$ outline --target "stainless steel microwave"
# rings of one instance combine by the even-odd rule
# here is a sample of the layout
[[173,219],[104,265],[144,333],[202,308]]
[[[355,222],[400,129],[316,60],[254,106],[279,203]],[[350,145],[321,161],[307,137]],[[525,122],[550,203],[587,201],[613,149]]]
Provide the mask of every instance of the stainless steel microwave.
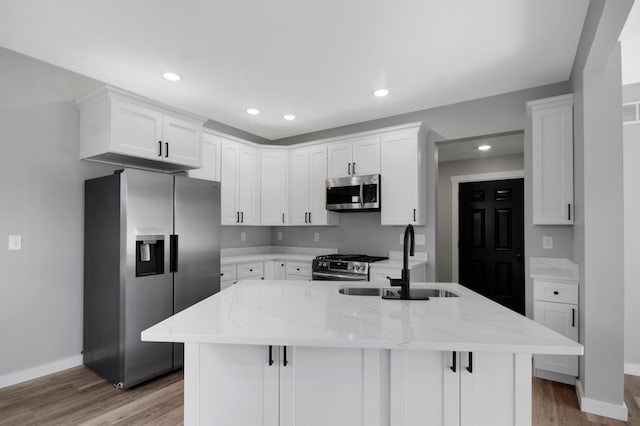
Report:
[[357,211],[380,211],[380,175],[368,175],[364,176],[358,176],[329,179],[326,182],[326,209],[332,211],[344,212]]

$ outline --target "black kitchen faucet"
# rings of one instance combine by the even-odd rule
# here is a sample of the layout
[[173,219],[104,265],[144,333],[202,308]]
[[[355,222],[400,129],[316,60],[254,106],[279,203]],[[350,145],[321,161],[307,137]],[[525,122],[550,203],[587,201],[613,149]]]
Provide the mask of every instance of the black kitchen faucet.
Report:
[[[406,300],[411,299],[410,290],[410,273],[408,259],[409,261],[409,256],[413,256],[415,252],[415,235],[413,226],[410,223],[405,230],[403,244],[403,267],[400,279],[395,279],[388,277],[391,286],[401,286],[399,299]],[[387,297],[391,299],[396,297]]]

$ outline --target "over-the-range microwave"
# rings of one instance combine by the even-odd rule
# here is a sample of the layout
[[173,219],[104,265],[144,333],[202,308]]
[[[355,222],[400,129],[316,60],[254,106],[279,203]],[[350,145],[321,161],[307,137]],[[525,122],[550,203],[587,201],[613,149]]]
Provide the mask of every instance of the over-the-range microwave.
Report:
[[326,182],[326,210],[341,212],[366,211],[380,211],[380,175],[368,175],[364,176],[358,176],[329,179]]

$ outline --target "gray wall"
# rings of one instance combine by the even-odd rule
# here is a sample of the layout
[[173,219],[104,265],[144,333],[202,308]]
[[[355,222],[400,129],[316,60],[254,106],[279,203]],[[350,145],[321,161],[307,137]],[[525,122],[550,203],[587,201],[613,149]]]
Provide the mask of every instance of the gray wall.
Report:
[[[2,275],[0,282],[0,333],[2,344],[0,376],[32,367],[79,356],[82,348],[83,253],[83,183],[85,179],[111,173],[114,167],[79,160],[78,127],[78,111],[73,100],[101,83],[0,48],[0,142],[2,149],[0,168],[2,175],[0,221],[0,268]],[[23,251],[7,251],[7,235],[22,234]]]
[[451,237],[452,227],[452,190],[451,177],[463,175],[495,172],[523,170],[524,164],[524,159],[522,154],[509,155],[439,163],[438,176],[437,206],[438,210],[437,239],[436,250],[438,254],[437,265],[437,281],[452,281],[452,241]]
[[623,209],[622,108],[620,50],[617,40],[633,1],[591,0],[571,77],[571,83],[575,96],[574,119],[575,204],[574,257],[580,268],[580,309],[581,341],[586,347],[580,365],[580,380],[586,399],[603,402],[623,413],[624,393],[624,290]]
[[[271,228],[269,227],[241,226],[221,226],[221,248],[235,248],[261,246],[267,246],[271,245]],[[241,241],[241,233],[245,233],[245,241]]]
[[[403,250],[399,239],[404,232],[404,226],[380,226],[380,213],[376,212],[366,213],[341,213],[339,217],[339,226],[325,227],[272,227],[271,244],[285,246],[322,247],[338,247],[341,253],[364,253],[370,255],[387,256],[389,251]],[[433,242],[434,236],[428,233],[426,226],[415,227],[415,234],[425,234],[427,243]],[[427,245],[422,246],[416,245],[416,252],[427,252]],[[319,242],[314,242],[314,233],[319,233]],[[282,232],[282,240],[277,239],[277,232]]]

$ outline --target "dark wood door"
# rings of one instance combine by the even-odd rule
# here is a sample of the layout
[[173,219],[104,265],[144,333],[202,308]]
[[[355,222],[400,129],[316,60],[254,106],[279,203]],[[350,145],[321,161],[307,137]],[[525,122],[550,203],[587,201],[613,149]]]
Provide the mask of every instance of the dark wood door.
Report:
[[506,180],[464,183],[459,185],[459,280],[461,284],[519,313],[524,314],[524,255],[523,178]]

